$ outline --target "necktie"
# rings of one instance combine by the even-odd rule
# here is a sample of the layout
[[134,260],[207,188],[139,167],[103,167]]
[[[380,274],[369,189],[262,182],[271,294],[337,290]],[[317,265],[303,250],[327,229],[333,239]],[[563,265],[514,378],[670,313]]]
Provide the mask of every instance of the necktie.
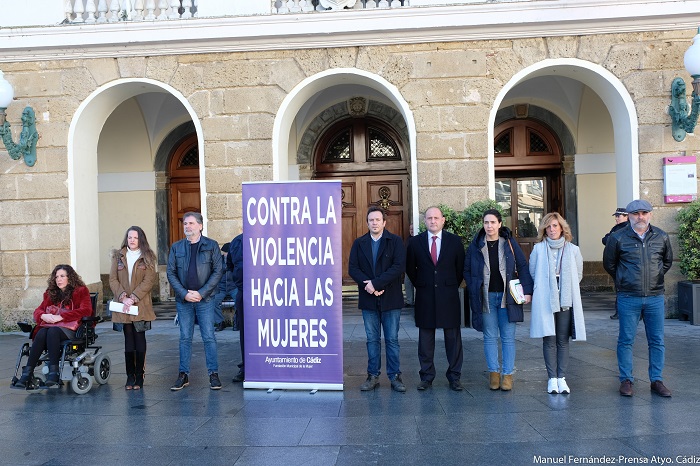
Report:
[[437,253],[437,246],[436,242],[437,240],[437,236],[435,235],[433,236],[432,237],[432,242],[430,252],[432,260],[435,266],[437,263],[438,258]]

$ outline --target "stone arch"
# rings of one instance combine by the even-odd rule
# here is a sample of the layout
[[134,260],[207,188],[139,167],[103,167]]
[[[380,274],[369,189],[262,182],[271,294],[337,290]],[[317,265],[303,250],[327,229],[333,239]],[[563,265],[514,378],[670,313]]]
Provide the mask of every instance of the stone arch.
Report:
[[180,125],[170,132],[160,144],[157,150],[154,162],[154,169],[156,172],[156,209],[157,247],[158,263],[162,265],[167,263],[167,256],[169,252],[169,248],[172,241],[169,236],[168,211],[168,188],[166,185],[166,175],[169,156],[175,148],[178,143],[186,136],[196,131],[196,127],[192,121],[189,121]]
[[[68,134],[67,154],[68,162],[68,192],[70,235],[70,255],[72,265],[79,271],[86,283],[95,283],[100,281],[100,264],[95,258],[99,257],[99,239],[95,232],[98,212],[97,161],[96,157],[99,138],[105,122],[116,107],[129,98],[148,92],[167,93],[176,98],[183,106],[190,117],[197,133],[200,154],[204,152],[203,133],[198,116],[186,98],[173,87],[155,80],[143,78],[127,78],[116,80],[106,84],[95,90],[80,104],[71,121]],[[200,159],[200,178],[203,214],[206,219],[206,191],[203,155]]]
[[280,106],[274,121],[272,140],[273,164],[273,177],[275,181],[289,179],[289,156],[285,157],[289,152],[290,133],[296,117],[303,105],[317,93],[332,86],[343,84],[354,84],[367,87],[379,92],[393,104],[400,114],[407,128],[409,154],[410,152],[411,199],[414,224],[418,225],[418,193],[416,149],[416,129],[413,114],[408,104],[396,87],[385,79],[377,74],[354,68],[335,68],[318,73],[303,80],[287,95]]
[[490,197],[495,197],[494,144],[494,130],[499,108],[509,91],[519,84],[528,79],[539,76],[552,75],[564,76],[583,83],[595,92],[606,106],[613,122],[613,127],[616,161],[617,205],[625,205],[631,200],[639,197],[639,155],[637,134],[638,130],[637,114],[633,99],[619,78],[600,65],[584,60],[569,58],[548,59],[534,64],[516,73],[497,95],[489,116],[488,140],[489,190]]

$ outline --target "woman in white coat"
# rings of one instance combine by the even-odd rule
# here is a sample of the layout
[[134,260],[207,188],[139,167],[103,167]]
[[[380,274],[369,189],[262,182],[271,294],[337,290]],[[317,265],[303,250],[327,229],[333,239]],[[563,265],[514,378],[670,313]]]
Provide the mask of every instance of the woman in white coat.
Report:
[[568,223],[558,213],[554,212],[544,216],[538,231],[537,241],[530,256],[529,269],[535,283],[532,298],[530,337],[535,338],[543,338],[543,351],[548,377],[547,392],[553,394],[560,393],[567,394],[571,392],[565,379],[569,358],[569,338],[585,342],[586,336],[579,284],[583,274],[583,261],[579,247],[571,243],[572,235]]

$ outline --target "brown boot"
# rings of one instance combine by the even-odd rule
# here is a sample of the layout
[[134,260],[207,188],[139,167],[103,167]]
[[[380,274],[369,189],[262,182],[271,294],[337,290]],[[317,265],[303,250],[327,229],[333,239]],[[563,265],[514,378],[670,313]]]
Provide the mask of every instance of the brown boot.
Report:
[[501,388],[500,385],[500,373],[498,372],[490,372],[489,375],[489,388],[492,390],[497,390]]
[[513,386],[513,376],[511,375],[503,375],[503,379],[501,385],[501,390],[504,391],[508,391],[512,390]]

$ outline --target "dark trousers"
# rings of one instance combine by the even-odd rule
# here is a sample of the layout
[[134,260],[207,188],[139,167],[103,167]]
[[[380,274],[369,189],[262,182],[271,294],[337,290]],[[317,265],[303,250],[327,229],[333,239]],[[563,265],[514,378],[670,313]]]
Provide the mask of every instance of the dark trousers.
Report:
[[69,339],[61,327],[42,327],[36,334],[29,353],[27,365],[31,367],[35,367],[43,352],[47,349],[49,358],[49,365],[58,366],[61,353],[61,342]]
[[[444,328],[445,349],[449,365],[446,375],[447,379],[451,382],[460,380],[461,374],[461,370],[463,362],[463,351],[461,335],[461,329],[458,327],[454,328]],[[435,329],[429,328],[419,328],[418,356],[421,367],[419,374],[422,381],[432,382],[436,374],[434,363],[435,337]]]
[[244,348],[245,346],[244,341],[245,325],[244,327],[243,293],[241,289],[239,289],[235,299],[235,303],[236,321],[239,331],[240,346],[242,361],[238,366],[241,371],[245,372],[245,356],[246,356]]

